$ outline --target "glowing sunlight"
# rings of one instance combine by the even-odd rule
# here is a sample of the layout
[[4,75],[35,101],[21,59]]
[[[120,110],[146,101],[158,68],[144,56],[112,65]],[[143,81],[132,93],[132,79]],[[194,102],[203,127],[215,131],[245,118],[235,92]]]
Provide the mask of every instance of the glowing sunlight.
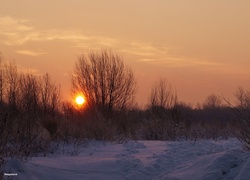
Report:
[[75,102],[78,106],[82,106],[85,102],[85,98],[81,95],[78,95],[77,97],[76,95]]

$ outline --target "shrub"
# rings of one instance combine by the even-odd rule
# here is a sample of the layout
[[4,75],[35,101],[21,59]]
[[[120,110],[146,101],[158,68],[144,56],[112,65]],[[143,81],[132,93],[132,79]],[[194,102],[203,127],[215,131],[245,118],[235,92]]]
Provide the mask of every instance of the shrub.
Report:
[[237,137],[244,145],[246,148],[250,150],[250,108],[250,92],[241,88],[239,88],[235,95],[238,101],[238,105],[235,107],[234,107],[236,118],[234,123],[234,127],[232,129],[234,133]]

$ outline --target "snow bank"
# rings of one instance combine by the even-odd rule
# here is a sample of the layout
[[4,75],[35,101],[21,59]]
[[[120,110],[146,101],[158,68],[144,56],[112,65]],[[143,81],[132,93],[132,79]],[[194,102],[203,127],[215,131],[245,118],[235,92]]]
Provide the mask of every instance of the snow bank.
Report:
[[[250,156],[249,152],[243,151],[240,142],[235,139],[217,141],[207,140],[193,142],[183,141],[175,142],[153,141],[130,141],[123,144],[119,144],[99,142],[92,142],[86,147],[79,147],[78,154],[73,156],[69,155],[64,155],[58,152],[56,156],[46,157],[34,157],[26,162],[22,162],[18,160],[8,160],[5,169],[6,172],[18,174],[13,178],[24,179],[34,179],[41,180],[52,179],[144,179],[212,179],[249,179],[250,175]],[[68,146],[67,149],[72,149],[72,146]]]

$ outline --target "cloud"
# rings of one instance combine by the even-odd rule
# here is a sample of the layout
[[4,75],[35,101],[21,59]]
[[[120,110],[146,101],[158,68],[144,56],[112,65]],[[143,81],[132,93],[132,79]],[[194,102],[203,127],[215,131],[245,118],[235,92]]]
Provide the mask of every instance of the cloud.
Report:
[[43,51],[39,51],[25,50],[18,50],[15,52],[21,54],[25,55],[34,56],[38,56],[43,54],[47,54]]
[[1,24],[0,28],[1,32],[7,32],[11,31],[15,30],[13,31],[24,32],[29,31],[33,29],[33,27],[26,25],[24,24],[29,21],[26,19],[15,19],[11,17],[7,16],[5,17],[0,17],[0,24]]
[[142,59],[138,59],[139,61],[144,62],[156,62],[156,60],[152,59],[144,58],[140,58]]
[[26,43],[30,42],[34,42],[51,41],[56,40],[67,41],[75,44],[73,45],[76,46],[82,46],[86,45],[91,46],[91,44],[95,44],[94,45],[98,44],[102,46],[110,46],[114,45],[115,42],[116,44],[116,40],[111,38],[99,36],[87,36],[85,35],[81,32],[73,30],[50,29],[44,30],[40,30],[30,25],[28,25],[32,23],[27,19],[16,19],[8,16],[6,17],[0,17],[0,37],[3,41],[2,42],[6,45],[10,46],[23,45]]
[[[33,42],[62,41],[69,42],[69,47],[78,48],[84,48],[94,50],[99,49],[103,47],[107,47],[114,48],[120,52],[131,55],[137,60],[141,62],[162,65],[170,67],[196,67],[209,69],[215,69],[224,65],[213,61],[205,60],[197,60],[193,58],[189,57],[180,56],[182,50],[169,45],[160,43],[156,44],[148,42],[130,41],[127,39],[115,39],[111,37],[92,35],[87,35],[80,31],[70,29],[66,30],[58,29],[48,29],[42,30],[35,27],[31,25],[33,23],[26,19],[18,19],[8,16],[5,17],[0,17],[0,39],[2,40],[0,43],[10,46],[24,46],[26,43]],[[17,53],[32,56],[38,56],[46,53],[44,51],[40,51],[29,49],[23,49],[19,50],[16,50]]]
[[180,68],[185,67],[183,68],[189,67],[210,70],[217,70],[221,71],[221,68],[226,66],[226,64],[219,62],[203,59],[197,59],[193,57],[190,57],[181,55],[177,55],[177,54],[181,54],[181,48],[173,47],[169,45],[163,44],[157,44],[138,42],[132,42],[127,44],[127,46],[123,49],[120,51],[130,54],[134,55],[137,59],[139,61],[144,63],[148,63],[169,67],[176,67]]
[[19,44],[21,38],[25,37],[25,34],[31,33],[34,30],[33,27],[32,27],[25,24],[29,21],[25,19],[15,19],[11,17],[7,16],[8,17],[0,17],[0,36],[3,41],[4,44],[7,45],[11,45],[16,43]]
[[122,50],[123,52],[135,55],[147,57],[152,57],[167,54],[169,48],[165,46],[154,45],[150,43],[136,42],[130,42],[132,43],[127,43],[127,48],[126,48]]

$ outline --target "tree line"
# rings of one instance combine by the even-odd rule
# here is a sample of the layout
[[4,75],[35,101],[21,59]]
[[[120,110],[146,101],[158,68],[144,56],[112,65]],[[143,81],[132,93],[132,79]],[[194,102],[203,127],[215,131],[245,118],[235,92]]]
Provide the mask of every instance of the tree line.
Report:
[[29,156],[33,153],[48,151],[54,142],[62,142],[66,143],[71,142],[79,143],[87,139],[93,139],[117,141],[122,142],[128,139],[167,140],[182,140],[180,139],[195,140],[201,138],[225,138],[236,136],[249,148],[250,144],[249,140],[250,134],[249,128],[250,122],[250,92],[241,88],[234,94],[238,101],[238,105],[232,105],[225,98],[212,94],[208,96],[204,103],[200,106],[195,108],[178,100],[178,96],[176,91],[166,79],[160,79],[153,84],[146,108],[142,109],[136,106],[134,99],[136,94],[137,84],[132,69],[127,67],[124,63],[122,57],[110,50],[102,50],[102,51],[80,56],[77,60],[71,75],[71,90],[72,94],[81,93],[86,97],[86,104],[81,108],[75,108],[71,102],[61,102],[60,86],[47,74],[41,75],[37,75],[27,72],[21,72],[15,63],[0,61],[0,151],[1,157],[6,156]]

